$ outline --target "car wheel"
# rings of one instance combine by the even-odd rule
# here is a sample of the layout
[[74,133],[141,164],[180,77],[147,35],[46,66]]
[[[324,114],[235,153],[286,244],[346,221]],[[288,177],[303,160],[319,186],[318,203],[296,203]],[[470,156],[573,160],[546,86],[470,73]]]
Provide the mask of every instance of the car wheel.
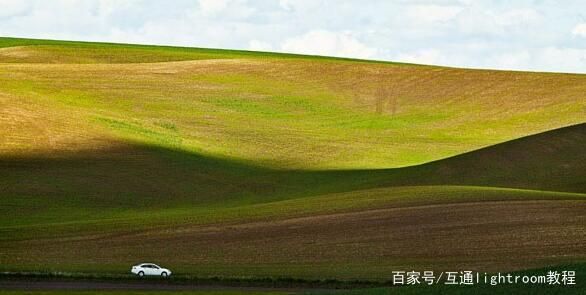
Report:
[[166,278],[168,276],[167,272],[162,272],[161,275],[162,277]]
[[142,271],[141,270],[138,274],[139,277],[143,277],[144,276],[144,272]]

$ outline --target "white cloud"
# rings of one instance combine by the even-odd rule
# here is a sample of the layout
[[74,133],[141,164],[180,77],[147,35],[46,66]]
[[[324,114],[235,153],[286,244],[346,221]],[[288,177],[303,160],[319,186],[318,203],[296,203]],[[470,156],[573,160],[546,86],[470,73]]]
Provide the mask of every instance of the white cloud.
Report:
[[98,0],[97,4],[99,13],[103,15],[108,15],[117,11],[124,9],[132,9],[138,5],[141,5],[140,0],[127,0],[123,1],[115,0]]
[[494,19],[496,24],[502,26],[507,26],[523,24],[531,23],[536,21],[540,19],[541,15],[536,11],[532,9],[514,9],[494,14]]
[[444,22],[455,18],[463,9],[463,7],[457,6],[426,5],[416,5],[408,8],[407,13],[408,17],[417,22],[425,23]]
[[576,36],[586,37],[586,23],[580,23],[575,26],[572,31],[572,34]]
[[293,4],[294,4],[292,0],[279,0],[279,5],[285,10],[289,11],[293,9]]
[[20,15],[29,11],[31,7],[31,3],[27,1],[0,0],[0,19],[2,18],[15,16]]
[[376,49],[367,46],[359,41],[350,34],[346,33],[333,32],[322,30],[314,30],[303,35],[287,39],[282,43],[281,48],[285,52],[305,54],[361,58],[371,58],[377,53]]
[[0,0],[0,36],[123,42],[274,51],[415,62],[450,66],[576,72],[586,73],[584,58],[584,41],[586,37],[586,22],[576,23],[583,8],[583,0],[566,0],[563,6],[554,1],[423,0],[369,1],[367,5],[357,0],[328,1],[324,0],[185,0],[178,1],[132,0],[120,1],[116,0]]
[[586,49],[552,47],[548,47],[539,50],[536,52],[535,63],[530,66],[534,70],[562,71],[567,72],[580,72],[584,73],[586,68]]
[[494,65],[492,66],[502,69],[513,69],[526,68],[530,64],[531,58],[531,54],[526,50],[520,50],[522,51],[507,52],[500,54],[498,54],[492,58],[487,62]]
[[[538,12],[532,8],[514,9],[506,7],[501,9],[480,7],[471,7],[459,14],[455,21],[457,24],[456,29],[462,33],[480,35],[506,36],[520,35],[518,38],[523,41],[531,41],[537,37],[538,33],[543,33],[547,34],[552,28],[544,28],[540,27],[543,16]],[[535,36],[528,37],[533,34]]]
[[423,49],[421,50],[417,50],[413,52],[403,53],[397,55],[396,60],[402,62],[422,64],[439,64],[446,63],[447,60],[438,49]]
[[271,51],[273,50],[273,46],[270,43],[257,40],[251,40],[248,45],[248,49],[250,50],[257,51]]
[[230,1],[231,0],[199,0],[199,6],[201,10],[204,14],[209,14],[209,15],[218,13],[226,8]]

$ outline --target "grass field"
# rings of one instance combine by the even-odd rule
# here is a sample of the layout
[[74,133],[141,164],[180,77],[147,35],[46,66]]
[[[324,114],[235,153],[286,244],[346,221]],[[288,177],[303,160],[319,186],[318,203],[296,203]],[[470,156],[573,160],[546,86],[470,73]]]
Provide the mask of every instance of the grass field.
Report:
[[[72,294],[95,295],[103,294],[120,295],[138,295],[145,294],[145,291],[62,291],[36,291],[0,291],[0,294],[7,295],[53,295]],[[254,294],[271,295],[275,295],[294,294],[289,292],[253,291],[179,291],[147,291],[148,294],[153,295],[167,295],[171,294],[176,295],[250,295]]]
[[[451,285],[441,281],[431,285],[422,282],[418,285],[391,286],[389,281],[370,288],[359,287],[350,289],[338,282],[337,288],[333,288],[332,281],[329,285],[323,283],[312,287],[296,285],[283,282],[272,288],[247,285],[226,285],[222,286],[210,285],[199,285],[191,286],[195,290],[170,290],[190,287],[187,285],[183,285],[174,278],[159,287],[172,289],[165,291],[161,290],[155,291],[148,291],[148,294],[227,294],[291,294],[320,295],[344,295],[415,294],[543,294],[583,294],[583,287],[579,284],[551,284],[545,283],[525,284],[520,282],[516,283],[507,283],[498,277],[497,273],[482,274],[479,282],[474,281],[473,285]],[[23,290],[0,290],[0,294],[8,294],[12,295],[31,294],[53,295],[62,294],[145,294],[145,291],[140,291],[136,289],[144,288],[150,283],[143,280],[119,280],[109,281],[111,288],[117,287],[123,289],[105,289],[105,285],[101,285],[103,289],[98,291],[72,291],[84,284],[97,288],[101,283],[108,282],[103,279],[96,281],[71,277],[65,280],[58,278],[40,280],[39,276],[31,279],[36,281],[34,286],[39,287],[39,283],[49,286],[69,286],[69,290],[38,291],[29,285],[29,291]],[[584,268],[586,264],[577,264],[550,266],[545,268],[531,269],[509,273],[500,273],[505,277],[510,274],[512,278],[544,276],[551,271],[560,273],[571,270],[577,273],[575,278],[577,282],[582,282],[584,278]],[[14,278],[2,282],[14,287],[17,282],[23,283],[22,278],[15,282]],[[124,290],[123,287],[135,289]],[[483,276],[487,276],[486,283]]]
[[586,75],[474,70],[309,56],[206,49],[0,38],[0,269],[14,271],[76,271],[106,273],[126,273],[130,265],[142,261],[154,261],[186,275],[234,277],[284,277],[385,280],[398,268],[419,268],[500,271],[586,261],[586,119]]

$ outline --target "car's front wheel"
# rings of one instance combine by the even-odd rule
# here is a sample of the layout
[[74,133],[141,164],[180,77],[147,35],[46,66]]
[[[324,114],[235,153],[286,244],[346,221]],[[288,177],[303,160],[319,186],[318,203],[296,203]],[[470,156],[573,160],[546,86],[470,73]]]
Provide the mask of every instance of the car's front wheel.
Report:
[[161,275],[161,277],[166,278],[168,276],[167,272],[162,272]]
[[144,275],[144,273],[145,272],[142,271],[138,272],[138,276],[141,277],[145,276]]

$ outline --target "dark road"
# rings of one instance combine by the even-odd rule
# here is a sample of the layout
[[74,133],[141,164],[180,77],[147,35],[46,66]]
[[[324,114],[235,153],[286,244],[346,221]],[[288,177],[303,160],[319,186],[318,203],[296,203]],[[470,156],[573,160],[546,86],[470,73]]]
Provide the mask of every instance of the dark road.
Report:
[[231,291],[254,292],[282,292],[292,294],[302,292],[308,289],[284,288],[252,287],[223,286],[211,285],[207,286],[203,285],[187,284],[177,284],[166,282],[117,282],[95,281],[77,281],[55,280],[33,280],[29,281],[23,280],[0,280],[0,290],[22,290],[26,291],[73,290],[77,291],[86,290],[95,290],[104,291],[109,290],[146,291]]

